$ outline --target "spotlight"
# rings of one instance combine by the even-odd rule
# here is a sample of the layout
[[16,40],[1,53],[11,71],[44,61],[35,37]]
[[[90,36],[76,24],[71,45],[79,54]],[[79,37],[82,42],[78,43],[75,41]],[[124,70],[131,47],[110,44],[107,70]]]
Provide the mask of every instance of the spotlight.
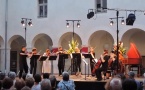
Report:
[[29,26],[33,26],[31,19],[28,23]]
[[127,18],[126,21],[126,25],[133,25],[134,22],[136,18],[135,14],[131,13],[130,13]]
[[87,16],[88,19],[92,18],[94,16],[94,12],[92,11],[88,13]]
[[111,20],[110,22],[110,26],[112,26],[114,22]]
[[25,26],[25,23],[23,19],[21,21],[22,26]]
[[124,20],[122,18],[121,23],[122,25],[125,24]]
[[80,23],[78,21],[77,26],[79,29],[80,27]]
[[69,23],[67,21],[66,26],[68,29],[69,27]]

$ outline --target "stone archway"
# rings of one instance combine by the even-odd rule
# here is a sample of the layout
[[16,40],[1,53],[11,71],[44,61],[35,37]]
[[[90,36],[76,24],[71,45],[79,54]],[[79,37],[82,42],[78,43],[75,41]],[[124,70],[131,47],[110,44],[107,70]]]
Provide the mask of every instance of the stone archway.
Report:
[[98,58],[100,58],[100,56],[102,53],[104,49],[106,49],[110,51],[112,50],[114,42],[114,40],[111,34],[108,32],[104,30],[101,30],[94,32],[90,37],[88,41],[88,45],[94,47],[95,47],[95,51],[97,59]]
[[[59,42],[59,46],[62,46],[63,48],[68,50],[69,48],[69,44],[68,46],[70,40],[71,42],[73,34],[72,32],[68,32],[66,33],[65,33],[60,37]],[[78,40],[77,41],[79,44],[79,46],[77,47],[81,48],[82,42],[82,41],[79,35],[75,33],[74,34],[74,40]]]
[[15,35],[13,36],[9,39],[8,44],[10,47],[10,51],[9,49],[10,53],[10,57],[9,55],[10,59],[10,71],[18,72],[19,70],[19,54],[22,46],[25,45],[26,45],[25,39],[21,36],[19,35]]
[[[52,40],[47,34],[42,33],[37,35],[36,35],[33,40],[32,43],[32,47],[38,48],[37,49],[37,51],[41,54],[39,55],[44,55],[42,54],[46,51],[45,50],[49,48],[51,51],[53,43]],[[41,73],[41,69],[42,65],[39,61],[39,63],[37,63],[37,73]]]
[[4,58],[5,54],[5,51],[4,40],[0,35],[0,70],[3,71],[5,70],[5,56]]
[[144,41],[145,35],[145,31],[142,30],[137,28],[133,28],[131,29],[126,31],[123,35],[121,40],[123,41],[125,48],[126,46],[127,52],[130,47],[130,44],[131,42],[135,44],[138,50],[141,55],[145,55],[145,50],[142,48],[145,48],[145,39]]

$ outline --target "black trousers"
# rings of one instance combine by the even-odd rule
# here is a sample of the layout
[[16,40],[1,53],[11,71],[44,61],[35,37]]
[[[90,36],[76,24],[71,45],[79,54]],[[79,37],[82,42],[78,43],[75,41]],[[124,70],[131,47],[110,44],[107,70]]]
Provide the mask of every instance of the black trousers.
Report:
[[37,67],[37,61],[36,60],[32,60],[30,63],[30,74],[34,74],[32,75],[35,76]]
[[104,71],[106,71],[106,68],[101,68],[103,67],[99,68],[96,70],[96,76],[98,80],[102,80],[101,72]]
[[58,65],[59,75],[60,75],[64,72],[65,60],[63,59],[58,61]]
[[23,77],[22,76],[23,71],[24,69],[25,73],[28,73],[28,67],[27,62],[22,62],[21,64],[20,62],[20,67],[19,78]]

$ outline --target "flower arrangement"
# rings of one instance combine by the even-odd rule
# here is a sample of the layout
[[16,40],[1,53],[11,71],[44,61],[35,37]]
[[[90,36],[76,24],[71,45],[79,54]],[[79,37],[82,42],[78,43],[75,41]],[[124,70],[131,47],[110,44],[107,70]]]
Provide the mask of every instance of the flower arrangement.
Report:
[[[126,50],[123,45],[123,42],[120,41],[118,45],[119,47],[119,51],[122,55],[126,55]],[[117,45],[115,43],[113,50],[116,51],[117,49]]]
[[79,44],[77,40],[74,40],[73,37],[71,41],[69,41],[69,45],[68,43],[69,47],[69,50],[67,50],[67,53],[70,54],[75,52],[75,48],[78,47]]

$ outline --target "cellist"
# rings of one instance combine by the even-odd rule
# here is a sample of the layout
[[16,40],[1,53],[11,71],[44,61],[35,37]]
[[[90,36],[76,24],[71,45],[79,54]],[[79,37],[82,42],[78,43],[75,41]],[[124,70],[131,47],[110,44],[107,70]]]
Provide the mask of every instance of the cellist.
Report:
[[98,81],[101,81],[102,79],[101,72],[103,71],[107,71],[108,65],[108,61],[110,57],[108,54],[108,50],[104,50],[103,54],[100,56],[101,62],[101,64],[99,68],[97,69],[96,70],[96,76]]

